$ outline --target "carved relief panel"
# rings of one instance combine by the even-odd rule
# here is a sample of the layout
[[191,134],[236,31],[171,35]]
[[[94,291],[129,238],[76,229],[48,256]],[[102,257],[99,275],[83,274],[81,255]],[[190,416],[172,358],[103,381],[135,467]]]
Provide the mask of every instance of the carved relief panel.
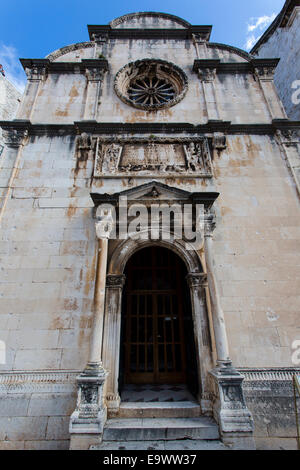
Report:
[[162,177],[176,175],[183,177],[199,176],[206,177],[212,177],[211,153],[207,137],[183,138],[179,138],[167,139],[163,138],[143,139],[117,139],[97,137],[93,137],[83,134],[78,138],[77,145],[77,153],[86,152],[88,158],[94,157],[95,164],[94,169],[94,177],[140,177],[149,176]]

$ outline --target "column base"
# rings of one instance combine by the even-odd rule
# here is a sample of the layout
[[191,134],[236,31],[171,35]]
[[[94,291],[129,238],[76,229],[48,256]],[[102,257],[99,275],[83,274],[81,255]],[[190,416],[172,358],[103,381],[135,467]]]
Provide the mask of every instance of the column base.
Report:
[[231,366],[228,361],[228,365],[224,364],[213,369],[210,373],[213,379],[214,393],[213,414],[215,419],[219,425],[220,436],[223,443],[228,446],[234,449],[244,449],[255,450],[255,444],[253,435],[254,427],[252,416],[245,403],[242,385],[244,378],[238,371]]
[[108,393],[105,398],[106,399],[107,411],[109,417],[113,417],[118,415],[120,407],[121,399],[119,395],[120,394],[113,395],[115,394],[110,394]]
[[84,372],[77,377],[78,391],[78,395],[76,408],[72,414],[70,419],[69,430],[71,437],[71,444],[72,449],[78,448],[82,448],[82,446],[88,446],[87,442],[92,442],[88,445],[93,445],[95,441],[98,443],[102,441],[103,428],[107,418],[107,411],[103,404],[103,386],[108,373],[98,364],[88,364]]

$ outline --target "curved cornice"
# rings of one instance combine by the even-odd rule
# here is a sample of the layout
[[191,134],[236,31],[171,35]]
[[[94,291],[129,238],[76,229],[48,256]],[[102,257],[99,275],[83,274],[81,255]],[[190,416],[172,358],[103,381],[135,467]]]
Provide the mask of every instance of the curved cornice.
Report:
[[56,50],[49,54],[44,58],[48,59],[51,62],[64,55],[68,53],[79,49],[86,48],[94,47],[94,43],[90,41],[86,41],[86,42],[75,43],[61,48]]
[[183,19],[174,15],[169,14],[160,12],[153,12],[149,11],[151,12],[139,12],[127,14],[121,16],[111,21],[109,24],[112,28],[115,28],[122,23],[126,22],[129,19],[143,17],[154,17],[166,19],[175,22],[179,24],[185,28],[189,28],[191,26],[190,23]]
[[225,44],[221,43],[214,43],[210,42],[206,45],[211,48],[217,47],[221,49],[229,51],[243,58],[248,61],[251,61],[254,57],[250,54],[243,50],[230,45]]

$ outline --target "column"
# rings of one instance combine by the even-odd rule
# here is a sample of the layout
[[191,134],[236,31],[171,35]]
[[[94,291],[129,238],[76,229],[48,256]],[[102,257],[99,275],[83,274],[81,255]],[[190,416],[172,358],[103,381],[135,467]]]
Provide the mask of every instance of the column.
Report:
[[70,449],[74,450],[79,449],[88,449],[90,445],[101,442],[103,430],[106,419],[106,408],[103,402],[103,389],[107,374],[102,365],[102,349],[103,331],[107,262],[108,240],[113,228],[113,219],[109,210],[105,208],[97,217],[97,221],[95,225],[98,242],[98,252],[96,278],[95,284],[94,315],[90,346],[89,359],[86,367],[82,374],[77,377],[78,395],[76,408],[71,416],[69,429],[71,437]]
[[213,242],[212,240],[214,225],[213,215],[206,220],[205,235],[205,257],[207,269],[207,274],[213,313],[213,322],[216,346],[217,358],[217,365],[222,367],[230,365],[231,361],[229,357],[229,352],[227,335],[223,310],[221,304],[219,291],[216,278],[214,272],[213,249]]
[[274,75],[278,60],[272,61],[270,63],[266,63],[263,59],[256,59],[252,61],[254,66],[255,74],[258,79],[272,119],[287,119],[287,116],[278,94],[275,87],[274,80]]
[[277,138],[280,146],[288,163],[288,165],[295,182],[299,196],[300,196],[300,135],[299,131],[295,130],[285,129],[287,130],[278,130],[276,133]]
[[107,68],[107,61],[94,59],[95,60],[87,60],[83,61],[87,66],[86,70],[87,86],[86,100],[85,104],[83,120],[96,120],[97,116],[98,109],[100,102],[101,91],[101,87]]
[[205,101],[208,120],[211,121],[220,120],[220,114],[218,109],[216,92],[215,85],[214,81],[216,76],[217,68],[221,60],[214,60],[209,59],[205,60],[195,60],[193,69],[198,75],[198,77],[202,84],[203,93]]
[[[19,165],[23,150],[23,148],[27,140],[28,134],[28,130],[23,128],[10,128],[3,126],[3,135],[5,146],[4,152],[1,158],[1,168],[3,169],[10,170],[10,174],[7,179],[7,183],[2,183],[3,189],[0,200],[0,224],[8,201],[10,197],[13,182],[19,167]],[[17,123],[13,124],[13,125],[17,126]]]
[[205,255],[210,295],[212,307],[212,313],[217,356],[217,367],[210,372],[214,385],[213,415],[219,426],[220,435],[223,442],[235,449],[255,449],[253,434],[254,428],[252,416],[246,405],[242,385],[244,378],[232,365],[229,356],[228,343],[224,315],[221,304],[217,281],[216,277],[214,273],[215,267],[213,256],[213,247],[212,234],[215,227],[214,217],[212,213],[207,213],[205,220]]
[[45,80],[47,76],[47,68],[45,64],[41,64],[39,65],[34,65],[31,67],[25,67],[25,72],[27,76],[27,82],[25,90],[18,110],[16,118],[24,120],[31,120],[34,110],[34,106],[41,82]]
[[206,59],[208,54],[207,53],[207,43],[209,39],[209,34],[202,33],[196,33],[192,35],[196,50],[198,60],[199,59]]
[[106,384],[105,397],[109,415],[117,414],[120,406],[120,399],[118,387],[119,369],[120,342],[121,324],[121,315],[122,293],[125,280],[125,275],[112,274],[107,275],[106,286],[106,300],[104,332],[103,349],[103,363],[105,368],[109,373]]
[[210,331],[209,322],[207,314],[206,298],[207,276],[205,273],[189,273],[186,278],[190,289],[195,339],[199,381],[199,401],[201,405],[202,412],[207,412],[211,410],[211,396],[208,378],[208,372],[212,368],[211,345]]

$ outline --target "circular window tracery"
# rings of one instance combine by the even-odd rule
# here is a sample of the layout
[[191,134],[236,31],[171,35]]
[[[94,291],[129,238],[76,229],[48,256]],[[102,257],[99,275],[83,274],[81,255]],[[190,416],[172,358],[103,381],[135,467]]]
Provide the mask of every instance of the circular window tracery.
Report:
[[140,109],[153,110],[172,106],[179,102],[184,96],[187,90],[187,79],[185,74],[175,65],[161,60],[145,59],[127,65],[120,70],[117,75],[115,81],[115,90],[120,99],[128,104]]

